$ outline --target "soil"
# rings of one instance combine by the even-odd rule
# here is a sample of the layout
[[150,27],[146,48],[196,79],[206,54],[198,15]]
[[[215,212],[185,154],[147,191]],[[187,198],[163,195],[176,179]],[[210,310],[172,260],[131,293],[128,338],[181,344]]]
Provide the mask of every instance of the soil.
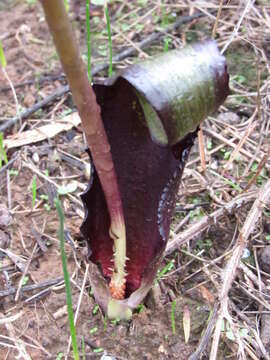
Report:
[[[17,289],[29,257],[31,261],[24,277],[24,286],[37,285],[34,289],[21,292],[17,302],[14,298],[14,294],[0,297],[0,359],[12,360],[17,358],[34,359],[60,359],[67,349],[69,340],[69,329],[58,236],[59,221],[52,201],[56,183],[65,187],[71,178],[78,188],[71,195],[62,197],[65,212],[66,248],[69,272],[72,279],[72,293],[73,307],[76,311],[85,272],[85,258],[86,250],[79,229],[82,221],[83,211],[79,195],[86,187],[88,180],[87,172],[80,169],[80,165],[89,161],[80,126],[40,143],[9,151],[8,157],[17,156],[12,166],[9,186],[5,175],[0,172],[0,205],[4,205],[7,216],[1,223],[1,206],[0,214],[0,291]],[[107,359],[186,360],[195,351],[217,295],[216,289],[209,282],[208,273],[196,272],[201,266],[201,262],[192,263],[187,254],[176,253],[163,261],[165,266],[171,261],[177,269],[183,269],[158,282],[158,296],[153,290],[130,322],[108,321],[97,307],[87,279],[80,305],[76,328],[80,351],[84,342],[86,359],[105,359],[104,354],[111,355]],[[6,1],[0,3],[0,39],[3,43],[7,62],[6,70],[14,86],[28,81],[37,80],[42,76],[60,75],[57,79],[16,87],[19,105],[28,108],[66,82],[61,75],[59,63],[39,4],[29,1]],[[209,261],[224,253],[234,237],[236,223],[243,220],[251,206],[247,206],[237,220],[228,214],[222,223],[216,224],[196,242],[191,241],[187,250],[203,251]],[[24,130],[45,124],[51,119],[68,114],[73,106],[69,95],[37,113],[28,121]],[[194,219],[215,209],[207,192],[184,180],[184,184],[180,191],[179,204],[185,206],[194,195],[209,206],[193,210]],[[0,123],[17,112],[12,92],[7,89],[10,85],[0,71]],[[85,50],[83,3],[76,0],[71,9],[74,25]],[[235,358],[238,348],[223,336],[221,360],[226,355]],[[189,341],[185,342],[183,326],[183,310],[188,308],[191,318],[191,333]],[[35,176],[37,180],[37,199],[32,209],[32,183]],[[18,320],[1,324],[1,317],[8,317],[20,313]],[[37,170],[50,175],[53,185],[37,175]],[[172,301],[176,302],[175,319],[175,333],[172,327]],[[63,151],[75,157],[75,165],[63,158]],[[21,125],[17,125],[4,134],[9,136],[17,132]],[[174,221],[175,227],[182,217],[176,210]],[[95,16],[102,18],[100,7],[94,7]],[[247,308],[252,311],[259,308],[250,301]],[[198,157],[198,149],[195,145],[191,159]],[[248,81],[255,76],[253,71],[245,74]],[[53,281],[43,287],[38,285]],[[149,25],[145,31],[151,32]],[[227,191],[227,183],[222,190]],[[11,204],[7,204],[9,195]],[[68,358],[73,358],[71,351]],[[12,211],[7,212],[8,205]],[[216,161],[220,161],[217,154]]]

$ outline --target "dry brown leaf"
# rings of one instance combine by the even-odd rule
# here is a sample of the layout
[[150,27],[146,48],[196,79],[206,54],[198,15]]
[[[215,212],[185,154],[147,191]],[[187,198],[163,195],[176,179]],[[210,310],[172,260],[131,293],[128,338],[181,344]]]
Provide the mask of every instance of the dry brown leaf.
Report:
[[199,285],[199,289],[198,287],[200,293],[204,300],[205,299],[209,304],[213,304],[215,300],[214,296],[205,286],[201,285],[200,287]]
[[183,315],[183,325],[184,333],[185,343],[188,343],[190,335],[190,311],[188,305],[186,305],[184,306]]
[[8,149],[19,147],[30,144],[42,141],[55,136],[64,131],[68,131],[73,127],[79,125],[81,121],[79,116],[77,112],[75,112],[59,120],[53,121],[51,123],[32,130],[28,130],[23,132],[12,135],[4,140],[4,146]]

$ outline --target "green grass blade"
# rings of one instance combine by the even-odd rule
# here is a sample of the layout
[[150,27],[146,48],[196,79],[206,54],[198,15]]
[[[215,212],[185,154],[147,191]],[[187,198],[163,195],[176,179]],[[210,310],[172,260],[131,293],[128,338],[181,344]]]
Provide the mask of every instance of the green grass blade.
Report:
[[109,77],[112,76],[113,72],[112,67],[112,44],[111,31],[111,27],[109,13],[107,3],[105,6],[105,13],[107,28],[108,37],[109,55],[109,68],[108,73]]
[[4,139],[3,134],[4,133],[0,132],[0,167],[1,169],[2,165],[3,160],[6,165],[8,162],[8,160],[6,152],[4,148]]
[[239,185],[228,179],[214,171],[215,170],[209,169],[210,173],[211,173],[217,177],[221,179],[226,183],[231,186],[231,187],[239,192],[241,192],[242,189],[241,188]]
[[32,209],[34,206],[36,201],[37,187],[36,176],[34,176],[32,182]]
[[64,0],[64,3],[67,13],[69,12],[69,8],[70,8],[69,4],[69,0]]
[[90,0],[86,0],[86,21],[87,39],[87,61],[88,77],[91,84],[92,79],[91,68],[91,57],[92,53],[91,42],[91,37],[90,18]]
[[7,64],[3,48],[2,43],[0,40],[0,59],[1,65],[4,69],[5,68]]
[[73,355],[75,360],[79,360],[78,345],[77,346],[76,330],[74,322],[74,317],[72,305],[71,289],[70,284],[69,275],[67,267],[67,262],[66,255],[64,247],[64,214],[59,199],[55,199],[55,204],[57,211],[59,219],[60,225],[59,233],[60,245],[61,257],[64,277],[66,296],[66,298],[68,313],[69,324],[72,342],[73,351]]

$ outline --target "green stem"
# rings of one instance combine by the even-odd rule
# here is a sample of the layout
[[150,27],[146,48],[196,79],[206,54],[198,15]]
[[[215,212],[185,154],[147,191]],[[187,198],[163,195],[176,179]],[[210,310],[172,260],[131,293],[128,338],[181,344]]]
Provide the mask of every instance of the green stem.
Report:
[[69,275],[67,267],[67,262],[66,255],[64,247],[65,246],[64,233],[64,216],[62,208],[59,199],[55,199],[55,204],[57,211],[60,223],[59,236],[60,242],[60,246],[62,265],[64,277],[66,295],[66,299],[68,314],[69,324],[72,342],[73,351],[74,359],[79,360],[79,355],[76,334],[76,330],[74,322],[74,317],[72,305],[71,289],[70,284]]

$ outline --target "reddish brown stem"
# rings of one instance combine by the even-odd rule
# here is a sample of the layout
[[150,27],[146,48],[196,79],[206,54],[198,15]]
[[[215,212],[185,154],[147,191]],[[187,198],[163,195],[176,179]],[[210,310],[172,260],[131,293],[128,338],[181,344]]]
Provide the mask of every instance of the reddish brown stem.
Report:
[[[49,28],[54,40],[55,45],[63,68],[68,80],[73,97],[74,102],[78,108],[86,138],[105,196],[107,205],[111,220],[111,226],[110,233],[115,242],[115,247],[117,247],[117,242],[120,238],[125,244],[125,225],[122,204],[115,171],[107,136],[104,128],[99,105],[97,104],[95,94],[89,82],[85,66],[80,55],[79,47],[75,37],[62,0],[41,0]],[[116,272],[119,272],[116,267]]]

